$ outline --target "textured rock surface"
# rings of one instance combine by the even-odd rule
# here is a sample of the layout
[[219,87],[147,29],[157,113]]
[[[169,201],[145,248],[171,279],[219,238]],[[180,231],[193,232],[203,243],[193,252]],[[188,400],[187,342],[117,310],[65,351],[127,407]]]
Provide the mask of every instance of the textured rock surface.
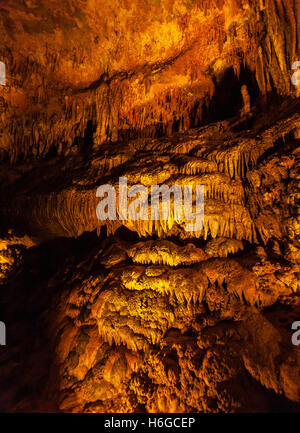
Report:
[[[0,350],[0,409],[4,411],[131,412],[179,412],[300,411],[300,348],[291,343],[291,323],[300,320],[299,166],[300,120],[299,87],[291,85],[291,62],[300,59],[300,1],[268,0],[163,1],[66,1],[8,0],[0,3],[0,59],[7,63],[7,87],[0,86],[0,150],[1,158],[0,221],[0,319],[7,324],[7,345]],[[171,214],[168,220],[99,222],[96,215],[98,185],[109,183],[117,187],[120,176],[127,177],[128,185],[204,185],[205,203],[204,230],[187,233],[185,220]]]
[[275,90],[280,96],[295,95],[297,91],[291,83],[291,63],[298,59],[300,11],[299,1],[257,0],[222,0],[172,1],[168,0],[146,1],[111,1],[106,4],[93,0],[83,1],[35,0],[25,1],[9,0],[1,3],[0,29],[1,33],[0,56],[7,63],[9,85],[0,94],[3,99],[0,128],[4,130],[1,146],[2,158],[12,160],[50,154],[68,155],[81,149],[98,148],[103,142],[136,137],[150,137],[188,129],[212,118],[224,117],[224,113],[235,114],[240,110],[245,114],[249,112],[249,101],[253,104],[258,96],[262,104],[266,96]]

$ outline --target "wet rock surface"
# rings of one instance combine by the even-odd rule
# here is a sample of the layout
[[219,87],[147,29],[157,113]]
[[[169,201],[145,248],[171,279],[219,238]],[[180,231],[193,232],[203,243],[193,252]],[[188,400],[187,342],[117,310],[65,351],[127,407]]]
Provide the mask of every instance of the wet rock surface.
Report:
[[[8,85],[0,88],[4,103],[0,115],[1,186],[0,191],[0,318],[7,326],[7,345],[0,348],[0,411],[15,412],[300,412],[300,346],[292,345],[292,323],[300,320],[299,247],[299,152],[300,108],[297,88],[291,84],[290,60],[299,56],[299,2],[274,1],[150,2],[110,2],[99,9],[96,1],[43,2],[7,0],[1,7],[0,29],[5,36],[0,45],[1,60],[7,60]],[[204,228],[196,231],[186,231],[187,220],[171,212],[168,219],[99,221],[96,214],[98,202],[97,187],[106,184],[114,185],[119,204],[119,178],[126,178],[128,188],[138,183],[149,190],[152,185],[204,185]]]

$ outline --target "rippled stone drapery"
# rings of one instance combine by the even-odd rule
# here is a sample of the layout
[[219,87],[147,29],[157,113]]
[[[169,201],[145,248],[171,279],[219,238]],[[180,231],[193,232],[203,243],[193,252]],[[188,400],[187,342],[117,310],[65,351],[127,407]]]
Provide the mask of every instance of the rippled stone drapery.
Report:
[[[291,343],[291,324],[300,319],[299,274],[299,87],[291,85],[292,63],[300,58],[300,4],[299,0],[131,1],[62,1],[7,0],[0,11],[0,60],[7,64],[7,86],[0,86],[0,132],[1,180],[0,201],[1,233],[0,244],[1,318],[8,326],[8,345],[0,351],[0,409],[6,411],[138,412],[174,412],[299,411],[299,348]],[[96,188],[108,182],[117,186],[120,176],[126,176],[129,184],[205,185],[205,215],[203,231],[185,232],[185,221],[140,221],[98,222],[96,215]]]

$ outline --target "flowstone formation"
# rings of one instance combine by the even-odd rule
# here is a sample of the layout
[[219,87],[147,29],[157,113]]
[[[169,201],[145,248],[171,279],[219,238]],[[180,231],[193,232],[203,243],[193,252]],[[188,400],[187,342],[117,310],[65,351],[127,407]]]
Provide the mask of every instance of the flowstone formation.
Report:
[[[7,346],[0,346],[0,410],[11,412],[265,412],[300,412],[300,347],[294,344],[292,324],[300,321],[299,212],[300,107],[299,88],[291,83],[291,62],[300,59],[300,3],[280,0],[162,1],[65,1],[8,0],[1,7],[0,28],[4,35],[0,47],[1,60],[7,63],[7,86],[0,88],[3,103],[0,121],[1,180],[0,199],[0,318],[7,326]],[[127,188],[139,184],[149,189],[154,185],[204,186],[204,226],[197,231],[186,231],[187,220],[175,214],[173,196],[169,218],[137,220],[131,218],[100,221],[96,213],[100,199],[95,195],[99,186],[109,184],[115,187],[117,204],[120,196],[120,178],[127,179]]]

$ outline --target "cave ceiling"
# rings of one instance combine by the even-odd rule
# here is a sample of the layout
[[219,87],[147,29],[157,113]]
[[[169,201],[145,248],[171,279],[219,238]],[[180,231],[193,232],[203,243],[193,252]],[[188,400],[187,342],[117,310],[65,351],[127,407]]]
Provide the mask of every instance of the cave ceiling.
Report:
[[[0,319],[6,326],[6,345],[0,345],[0,412],[211,412],[300,412],[300,342],[293,333],[300,327],[300,217],[299,208],[300,80],[296,71],[300,56],[300,0],[0,0],[0,60],[5,66],[5,79],[0,85]],[[127,180],[127,189],[139,185],[149,189],[153,185],[203,186],[204,212],[203,228],[188,231],[185,215],[179,218],[173,205],[167,218],[136,220],[132,217],[99,220],[97,188],[103,185],[113,185],[118,204],[121,196],[120,178]]]

